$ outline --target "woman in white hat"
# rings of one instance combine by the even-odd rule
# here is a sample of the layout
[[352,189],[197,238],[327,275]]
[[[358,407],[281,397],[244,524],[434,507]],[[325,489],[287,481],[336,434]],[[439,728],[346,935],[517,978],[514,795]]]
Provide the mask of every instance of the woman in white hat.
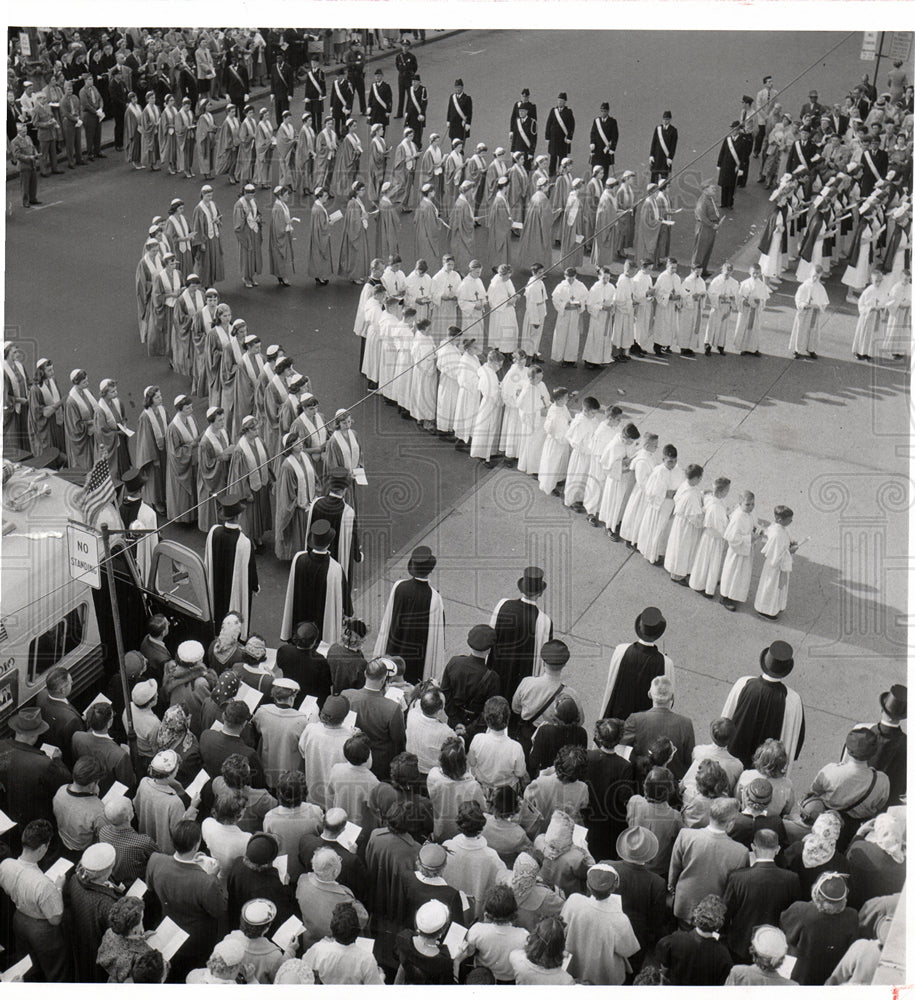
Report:
[[399,245],[399,225],[396,211],[392,196],[393,182],[388,180],[383,182],[380,187],[380,198],[378,202],[377,217],[375,231],[375,256],[385,261],[389,260],[390,256],[398,251]]
[[345,125],[345,132],[340,140],[335,161],[333,180],[333,190],[340,195],[350,192],[360,174],[360,165],[363,152],[362,144],[357,132],[357,123],[355,119],[348,118]]
[[381,194],[381,186],[384,181],[391,149],[386,143],[384,135],[384,125],[380,122],[372,125],[370,131],[371,139],[369,147],[368,196],[371,203],[377,205]]
[[177,171],[177,148],[176,121],[178,113],[173,94],[168,94],[165,99],[165,103],[159,118],[157,129],[161,163],[166,165],[170,175],[175,175]]
[[37,363],[35,376],[29,392],[28,419],[28,434],[30,446],[33,455],[38,456],[52,448],[61,453],[61,459],[66,453],[66,443],[64,429],[63,401],[54,375],[53,363],[48,359],[42,357]]
[[216,496],[226,488],[228,466],[236,447],[230,443],[226,429],[226,413],[221,407],[209,407],[206,416],[208,425],[200,439],[198,450],[197,475],[197,491],[200,502],[197,512],[197,521],[199,530],[205,533],[217,523]]
[[572,158],[566,157],[561,160],[558,172],[554,180],[551,196],[551,204],[554,218],[553,235],[554,242],[560,242],[562,233],[562,225],[565,207],[572,189],[573,178],[571,173],[573,164]]
[[275,537],[274,548],[277,559],[285,561],[291,560],[297,552],[306,548],[308,512],[317,492],[317,478],[311,461],[304,449],[305,439],[294,430],[284,438],[283,457],[275,488],[276,500]]
[[170,203],[169,212],[165,225],[165,233],[178,262],[178,269],[181,275],[188,275],[193,271],[192,259],[192,246],[190,234],[190,225],[185,213],[185,205],[183,199],[175,198]]
[[509,179],[505,174],[497,179],[494,193],[489,205],[487,217],[488,237],[487,242],[488,258],[491,265],[495,267],[508,263],[509,259],[509,244],[512,222],[508,201]]
[[197,464],[200,433],[193,415],[193,402],[189,396],[182,394],[174,399],[175,415],[169,424],[166,435],[166,456],[168,473],[165,480],[166,492],[166,509],[169,520],[191,523],[196,522],[197,482]]
[[164,514],[166,510],[166,488],[167,468],[166,438],[168,427],[168,423],[160,389],[157,385],[150,385],[144,391],[144,407],[138,419],[136,445],[136,467],[146,472],[142,498],[159,513]]
[[[229,104],[226,108],[226,114],[217,134],[215,156],[215,173],[228,176],[228,180],[231,185],[237,183],[238,163],[240,153],[241,127],[238,116],[238,111],[235,105]],[[212,171],[209,179],[213,177]]]
[[159,148],[158,132],[161,113],[157,105],[155,92],[151,90],[146,93],[146,102],[141,115],[139,125],[141,148],[141,168],[148,168],[152,171],[160,169],[161,159]]
[[[337,272],[342,278],[347,278],[354,284],[362,285],[370,272],[370,256],[368,240],[369,216],[365,202],[366,192],[365,184],[357,179],[350,187],[343,225],[343,232],[338,263]],[[349,133],[344,141],[344,148],[348,143]]]
[[172,337],[172,366],[177,373],[188,377],[192,376],[194,364],[194,354],[193,331],[196,317],[207,304],[198,274],[191,273],[186,276],[186,286],[177,298],[173,312]]
[[174,253],[168,252],[163,257],[164,269],[159,272],[153,280],[151,296],[151,315],[147,338],[147,350],[149,356],[170,356],[172,349],[172,329],[175,305],[179,295],[183,289],[181,275],[178,269],[178,260]]
[[440,135],[434,131],[429,137],[429,142],[426,149],[421,156],[418,171],[418,181],[421,191],[427,184],[432,186],[432,192],[440,205],[443,197],[443,164],[444,156],[440,147]]
[[225,278],[223,251],[221,240],[222,217],[214,201],[213,187],[208,184],[202,186],[200,200],[195,207],[192,224],[194,255],[193,253],[194,269],[199,276],[203,285],[209,288]]
[[64,404],[64,423],[68,466],[72,470],[90,470],[93,464],[93,451],[94,417],[97,404],[89,389],[89,379],[85,370],[78,368],[70,372],[71,387]]
[[535,180],[532,174],[532,194],[528,202],[520,245],[520,259],[525,267],[530,268],[535,264],[539,264],[543,267],[549,267],[552,262],[552,231],[553,209],[547,194],[549,181],[545,176]]
[[[140,124],[143,111],[138,101],[137,93],[130,91],[128,95],[128,101],[124,114],[125,139],[124,144],[126,162],[136,170],[144,169],[141,163],[141,139]],[[73,128],[72,124],[68,120],[69,127]],[[72,94],[72,81],[70,93]]]
[[103,457],[108,458],[112,478],[115,483],[119,482],[121,473],[131,466],[128,445],[128,434],[126,424],[126,416],[121,402],[118,397],[118,386],[115,380],[106,378],[100,382],[98,403],[95,413],[94,433],[96,462]]
[[218,131],[207,98],[203,97],[199,100],[197,108],[197,118],[195,128],[195,145],[197,154],[198,170],[206,181],[215,177],[216,167],[216,152]]
[[259,120],[256,127],[254,143],[254,170],[253,183],[262,189],[270,188],[273,175],[273,156],[276,145],[275,130],[270,118],[269,108],[261,108],[259,114]]
[[408,127],[404,129],[402,142],[395,148],[392,170],[392,189],[390,195],[392,201],[401,204],[402,211],[407,212],[412,211],[416,200],[416,174],[419,151],[414,142],[414,130]]
[[279,173],[279,185],[291,189],[295,181],[295,153],[296,135],[291,113],[288,109],[283,111],[276,133],[276,156]]
[[316,137],[310,113],[306,112],[302,117],[302,124],[299,130],[296,143],[294,167],[294,189],[297,194],[303,197],[310,196],[314,185],[313,171],[315,154],[315,145]]

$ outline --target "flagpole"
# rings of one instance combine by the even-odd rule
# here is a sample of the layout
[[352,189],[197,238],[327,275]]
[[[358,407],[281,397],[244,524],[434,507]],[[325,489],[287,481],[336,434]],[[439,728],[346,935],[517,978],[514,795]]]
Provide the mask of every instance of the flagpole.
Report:
[[121,684],[125,707],[125,717],[129,754],[134,773],[138,775],[137,736],[134,727],[132,715],[132,704],[126,670],[124,646],[114,573],[113,562],[110,544],[110,531],[106,522],[100,526],[104,550],[105,569],[112,611],[112,616]]

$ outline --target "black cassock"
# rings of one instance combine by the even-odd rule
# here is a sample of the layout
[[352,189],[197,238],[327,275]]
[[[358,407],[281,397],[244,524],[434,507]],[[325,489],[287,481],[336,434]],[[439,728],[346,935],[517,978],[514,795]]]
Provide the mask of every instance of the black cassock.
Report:
[[868,727],[876,734],[878,742],[877,752],[868,761],[869,765],[886,774],[890,782],[890,795],[887,805],[900,805],[901,797],[906,791],[906,774],[907,736],[899,727],[885,726],[878,723]]
[[213,595],[213,615],[217,628],[226,614],[231,610],[242,611],[250,629],[249,611],[250,605],[250,596],[258,587],[258,581],[255,557],[252,549],[248,562],[248,585],[249,604],[248,608],[233,608],[231,602],[236,547],[241,533],[240,529],[219,525],[212,530],[211,537],[212,561],[211,584]]
[[385,651],[387,655],[401,656],[406,663],[405,678],[409,683],[418,684],[423,678],[429,633],[429,615],[432,597],[431,585],[426,581],[412,578],[398,584],[393,592],[390,624]]
[[[487,664],[499,675],[502,695],[510,702],[521,680],[525,677],[532,676],[539,652],[536,640],[536,624],[541,611],[536,605],[519,599],[511,599],[503,602],[496,617],[495,628],[496,638]],[[549,640],[553,637],[552,623],[549,632]]]
[[[325,609],[327,594],[328,554],[308,551],[297,555],[294,564],[294,586],[292,598],[291,616],[288,621],[289,626],[288,630],[284,627],[281,638],[285,640],[290,638],[299,624],[306,621],[314,623],[319,633],[319,643],[323,635]],[[352,609],[347,578],[344,571],[342,578],[343,613],[348,616],[352,614]],[[284,609],[284,626],[287,624],[287,615]]]
[[649,710],[652,706],[648,691],[653,679],[665,673],[665,658],[656,645],[649,645],[639,642],[634,642],[626,649],[620,661],[614,689],[600,717],[626,720],[633,713]]
[[[736,727],[735,735],[728,748],[731,754],[739,758],[749,770],[752,766],[752,758],[758,747],[767,739],[781,739],[788,689],[780,682],[774,682],[755,677],[748,681],[738,695],[736,706],[730,716]],[[794,757],[799,756],[804,740],[805,728],[803,718]]]

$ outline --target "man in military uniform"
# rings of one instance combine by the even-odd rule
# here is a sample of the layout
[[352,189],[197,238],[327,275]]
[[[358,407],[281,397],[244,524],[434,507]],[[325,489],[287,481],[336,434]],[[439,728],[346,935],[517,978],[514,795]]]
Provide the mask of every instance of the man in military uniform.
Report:
[[366,112],[365,77],[365,54],[359,43],[358,36],[352,36],[350,46],[344,57],[348,78],[355,95],[359,99],[360,111],[364,116]]
[[450,97],[446,116],[449,138],[465,140],[469,137],[473,110],[473,104],[471,96],[464,92],[463,79],[457,78],[454,84],[454,91]]
[[275,119],[278,124],[282,121],[283,112],[290,110],[290,103],[294,93],[295,76],[292,67],[287,63],[283,52],[279,52],[271,74],[271,86],[273,93],[275,112]]
[[548,144],[549,162],[549,172],[550,178],[556,176],[557,168],[562,159],[570,155],[575,125],[574,115],[571,108],[567,107],[567,92],[559,92],[556,105],[550,110],[547,120],[545,135]]
[[423,132],[426,124],[426,115],[428,100],[427,90],[421,83],[420,75],[416,73],[413,77],[407,94],[404,112],[405,116],[405,127],[413,128],[414,136],[414,141],[418,149],[421,149]]
[[350,118],[353,104],[353,87],[342,69],[334,80],[331,90],[331,112],[333,117],[335,130],[338,139],[342,139],[346,131],[346,121]]
[[395,58],[395,64],[398,74],[398,110],[395,118],[403,118],[405,101],[413,78],[419,68],[415,55],[410,51],[411,43],[409,39],[405,37],[401,41],[401,49]]
[[603,169],[602,180],[606,180],[615,161],[615,152],[618,142],[618,127],[616,119],[609,116],[609,105],[606,101],[600,105],[600,113],[592,123],[590,137],[591,167],[599,166]]
[[517,114],[513,115],[510,133],[510,149],[512,153],[521,152],[524,156],[523,162],[526,169],[530,169],[535,151],[537,138],[536,131],[537,121],[529,116],[527,107],[520,103],[516,106]]
[[310,62],[310,68],[306,75],[305,82],[305,95],[304,100],[306,111],[311,117],[313,130],[317,133],[324,117],[324,102],[326,95],[325,75],[320,66],[320,57],[312,54]]
[[368,95],[369,117],[369,125],[381,124],[385,130],[388,126],[393,108],[393,99],[390,85],[384,79],[384,75],[382,69],[376,69],[374,75],[374,81]]
[[649,159],[650,175],[650,183],[657,183],[660,179],[669,177],[671,173],[678,140],[678,131],[672,123],[672,115],[671,111],[665,111],[662,116],[662,123],[655,128],[652,136]]
[[23,207],[41,204],[37,199],[37,171],[39,160],[38,152],[27,133],[27,127],[25,122],[17,122],[17,133],[10,143],[10,160],[19,167],[20,187]]
[[510,132],[514,131],[514,124],[519,115],[522,108],[526,109],[528,117],[536,123],[537,119],[537,109],[536,105],[530,101],[530,92],[528,88],[523,88],[521,92],[521,100],[517,101],[513,106],[510,119]]

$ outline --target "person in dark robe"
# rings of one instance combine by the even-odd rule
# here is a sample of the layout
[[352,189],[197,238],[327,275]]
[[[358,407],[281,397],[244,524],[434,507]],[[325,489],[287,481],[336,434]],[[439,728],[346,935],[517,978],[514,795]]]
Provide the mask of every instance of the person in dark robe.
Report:
[[290,639],[294,625],[300,622],[313,622],[319,631],[318,641],[337,642],[341,637],[343,617],[352,615],[352,609],[348,583],[340,564],[329,554],[335,535],[334,530],[326,520],[314,520],[308,536],[308,550],[296,554],[290,568],[280,636],[284,642]]
[[632,763],[615,751],[622,737],[623,725],[620,719],[602,718],[597,721],[594,731],[595,748],[587,751],[587,770],[585,779],[589,790],[588,819],[588,848],[595,858],[615,858],[617,854],[616,841],[627,827],[626,811],[629,798],[638,791]]
[[217,501],[225,523],[211,527],[206,539],[205,564],[213,616],[215,621],[221,622],[229,610],[238,611],[242,622],[242,634],[247,634],[250,628],[251,598],[259,589],[256,561],[251,542],[241,530],[238,520],[243,501],[231,494],[220,497]]
[[440,594],[430,584],[428,579],[436,564],[436,560],[429,547],[419,546],[412,552],[407,569],[411,579],[396,581],[390,594],[376,642],[374,656],[401,656],[407,664],[404,673],[405,680],[414,684],[432,677],[440,681],[444,666],[444,609]]
[[501,693],[510,703],[522,678],[534,675],[539,663],[539,652],[544,643],[553,638],[552,620],[539,608],[538,603],[547,586],[542,568],[528,566],[516,583],[522,597],[513,599],[504,599],[495,606],[490,623],[495,632],[495,640],[489,655],[489,665],[500,677]]
[[354,507],[347,501],[347,494],[353,489],[352,478],[346,469],[334,468],[329,471],[325,480],[327,493],[314,500],[308,513],[308,526],[319,520],[327,521],[336,534],[330,548],[330,555],[339,562],[343,569],[347,580],[351,582],[354,565],[362,561],[362,553],[360,548]]
[[718,173],[718,181],[721,191],[721,208],[733,208],[735,189],[742,174],[741,153],[739,142],[741,131],[739,122],[735,121],[731,123],[731,132],[722,142],[717,161]]
[[667,623],[659,609],[649,606],[639,614],[635,621],[636,643],[617,645],[611,657],[607,682],[601,703],[604,707],[599,717],[626,720],[632,713],[646,711],[651,708],[651,701],[647,693],[654,677],[664,675],[673,680],[673,664],[670,658],[659,651],[656,642],[665,632]]
[[487,664],[486,659],[495,642],[495,630],[489,625],[480,624],[472,627],[468,634],[467,642],[470,650],[469,654],[453,656],[445,666],[441,684],[441,691],[445,699],[445,710],[449,726],[463,725],[467,732],[468,742],[477,731],[485,731],[485,724],[476,725],[482,714],[484,705],[489,698],[500,693],[500,678]]
[[[886,774],[891,785],[887,807],[901,804],[906,791],[907,735],[901,728],[901,722],[907,718],[907,686],[896,684],[880,695],[881,714],[880,719],[876,724],[862,723],[854,728],[869,728],[877,736],[877,749],[867,762],[869,766]],[[847,753],[843,752],[842,760],[847,759]]]
[[751,768],[754,752],[767,738],[779,739],[785,747],[790,762],[797,759],[803,746],[805,731],[804,711],[799,695],[781,681],[792,672],[794,664],[792,647],[780,639],[764,649],[760,655],[761,675],[742,677],[736,681],[729,694],[721,715],[732,719],[735,725],[735,734],[728,747],[729,752],[743,762],[745,768]]
[[279,845],[275,837],[268,833],[256,832],[250,837],[243,856],[235,858],[229,867],[226,883],[228,905],[227,914],[230,925],[237,928],[240,924],[241,910],[245,903],[253,899],[267,899],[276,906],[276,914],[264,936],[271,937],[296,910],[292,887],[283,885],[278,872],[273,866],[279,852]]
[[332,685],[332,677],[329,664],[326,658],[316,650],[321,635],[313,621],[304,621],[297,624],[290,641],[279,648],[276,655],[276,665],[284,677],[296,681],[304,698],[312,694],[317,700],[319,708],[323,708],[324,703],[331,693]]

